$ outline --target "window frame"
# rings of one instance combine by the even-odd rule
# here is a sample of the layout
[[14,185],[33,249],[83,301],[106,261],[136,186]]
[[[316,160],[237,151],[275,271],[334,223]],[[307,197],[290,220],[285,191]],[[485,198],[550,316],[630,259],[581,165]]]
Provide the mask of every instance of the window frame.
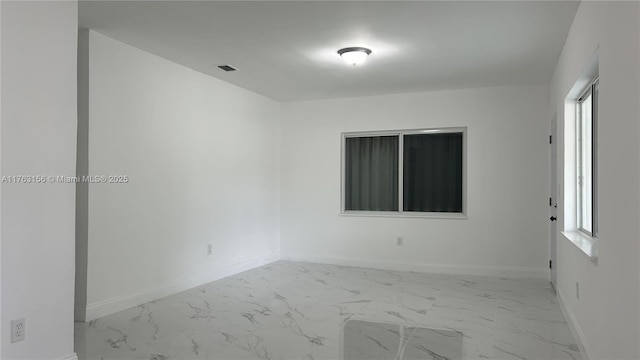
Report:
[[[598,185],[597,176],[598,162],[597,155],[598,143],[597,139],[598,111],[598,95],[599,77],[595,76],[582,91],[575,102],[576,124],[575,140],[576,144],[576,175],[575,179],[576,183],[576,226],[577,230],[590,237],[596,239],[598,238]],[[591,184],[591,191],[589,195],[591,198],[591,207],[589,210],[591,217],[591,232],[585,228],[584,219],[582,215],[586,200],[582,195],[585,184],[583,169],[583,162],[585,154],[583,150],[585,120],[583,112],[583,105],[585,100],[591,96],[591,115],[590,123],[591,129],[591,138],[589,139],[591,147],[591,173],[586,176],[590,176]]]
[[[340,215],[355,216],[396,217],[442,218],[453,219],[467,219],[467,127],[443,127],[441,128],[407,129],[399,130],[364,131],[346,132],[341,132],[341,175]],[[433,134],[438,133],[462,133],[462,212],[426,212],[404,211],[404,135]],[[348,138],[359,137],[375,137],[377,136],[398,136],[398,211],[347,210],[345,209],[346,175],[346,142]]]

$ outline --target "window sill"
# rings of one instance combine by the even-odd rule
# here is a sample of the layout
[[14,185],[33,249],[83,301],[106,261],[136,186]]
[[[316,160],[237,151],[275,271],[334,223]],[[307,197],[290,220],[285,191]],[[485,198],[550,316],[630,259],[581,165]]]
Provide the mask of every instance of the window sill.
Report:
[[577,231],[567,231],[561,232],[562,235],[579,249],[592,261],[597,262],[598,256],[598,241],[594,238],[576,230]]
[[347,212],[342,212],[338,215],[342,216],[355,217],[377,217],[400,218],[420,218],[443,219],[450,219],[465,220],[469,218],[463,213],[413,213],[405,212],[401,213],[397,212],[379,212],[357,211],[349,211]]

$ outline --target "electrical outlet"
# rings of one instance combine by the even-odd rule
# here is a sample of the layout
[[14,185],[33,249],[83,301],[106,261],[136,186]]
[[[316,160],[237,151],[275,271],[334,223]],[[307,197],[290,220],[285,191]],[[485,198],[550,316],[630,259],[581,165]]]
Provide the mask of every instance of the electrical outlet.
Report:
[[576,282],[576,298],[579,299],[580,297],[580,293],[579,282]]
[[404,245],[404,241],[403,237],[397,237],[397,246],[402,246]]
[[11,321],[11,342],[13,343],[17,342],[22,341],[25,339],[25,318],[15,320]]
[[212,244],[208,244],[207,247],[207,254],[208,256],[212,255]]

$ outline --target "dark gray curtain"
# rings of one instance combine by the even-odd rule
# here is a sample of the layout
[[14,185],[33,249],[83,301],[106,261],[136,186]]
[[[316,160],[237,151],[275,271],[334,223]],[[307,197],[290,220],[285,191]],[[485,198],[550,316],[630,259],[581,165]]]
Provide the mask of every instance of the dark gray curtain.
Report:
[[462,212],[462,194],[463,178],[462,133],[446,133],[442,134],[428,134],[404,135],[404,179],[403,183],[404,189],[403,205],[404,211],[429,212]]
[[346,139],[345,160],[345,210],[382,211],[398,211],[398,136],[377,136],[375,137],[355,137]]

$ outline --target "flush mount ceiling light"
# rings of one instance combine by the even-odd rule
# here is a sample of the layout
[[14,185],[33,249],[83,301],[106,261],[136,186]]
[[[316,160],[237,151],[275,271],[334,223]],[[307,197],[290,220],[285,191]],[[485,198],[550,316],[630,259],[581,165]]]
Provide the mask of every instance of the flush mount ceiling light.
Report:
[[338,53],[346,63],[354,66],[359,65],[365,62],[367,58],[372,52],[370,49],[362,47],[349,47],[338,50],[337,54]]

